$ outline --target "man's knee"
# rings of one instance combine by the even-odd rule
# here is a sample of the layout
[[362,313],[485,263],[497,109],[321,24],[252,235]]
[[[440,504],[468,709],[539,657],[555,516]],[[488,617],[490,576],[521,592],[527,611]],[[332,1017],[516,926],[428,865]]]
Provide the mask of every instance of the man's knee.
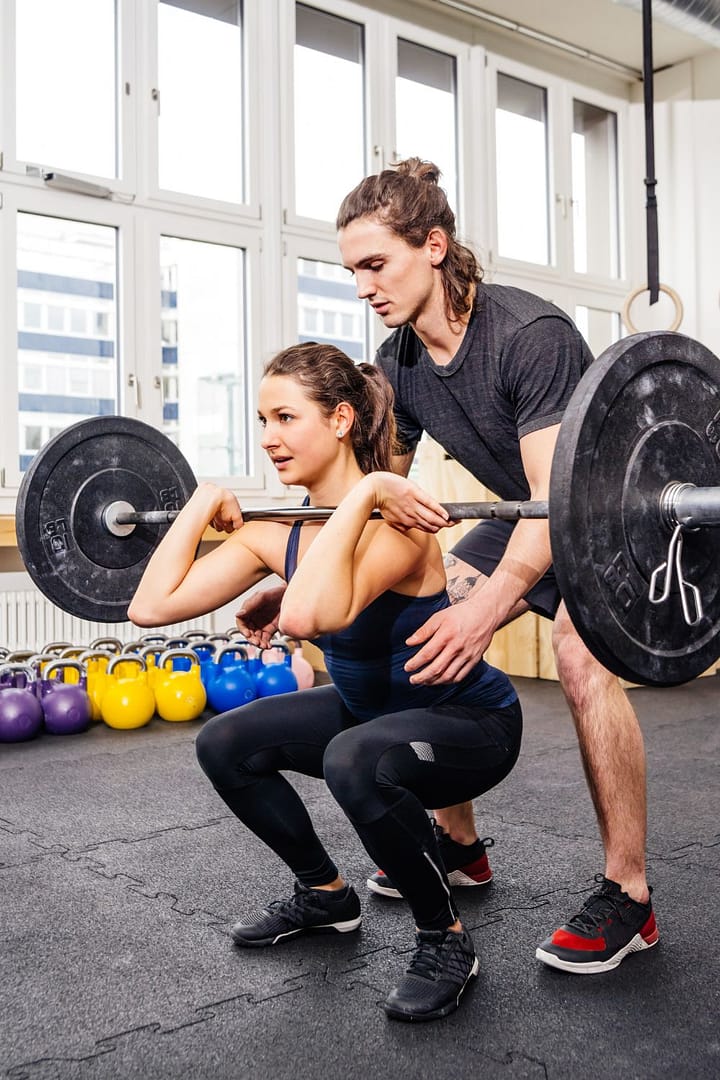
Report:
[[575,629],[563,602],[559,609],[553,625],[553,647],[559,680],[566,694],[574,699],[590,693],[594,696],[606,689],[619,686],[617,678],[602,665],[589,650]]

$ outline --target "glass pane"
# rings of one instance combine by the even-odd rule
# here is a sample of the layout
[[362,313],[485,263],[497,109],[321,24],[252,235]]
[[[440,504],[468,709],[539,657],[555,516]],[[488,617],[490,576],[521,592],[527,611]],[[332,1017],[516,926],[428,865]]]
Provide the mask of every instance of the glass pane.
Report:
[[500,256],[546,265],[550,263],[548,196],[547,97],[545,88],[499,73],[497,89],[496,133],[498,245]]
[[256,427],[247,419],[255,413],[249,406],[245,335],[245,254],[243,249],[165,236],[161,238],[161,324],[159,337],[162,359],[163,403],[163,431],[177,444],[199,477],[248,475],[251,466],[250,433]]
[[22,0],[16,4],[17,36],[17,158],[22,161],[106,177],[117,177],[116,85],[115,0]]
[[343,197],[362,179],[364,171],[363,26],[298,3],[296,7],[296,43],[294,53],[295,197],[296,212],[301,216],[333,221]]
[[163,189],[219,200],[239,203],[244,200],[244,127],[241,12],[240,0],[229,0],[220,4],[213,0],[169,0],[158,5],[158,27],[159,115],[158,126],[159,186]]
[[615,278],[619,276],[618,169],[617,148],[617,118],[615,113],[575,100],[573,104],[572,173],[574,267],[577,272],[594,274]]
[[577,305],[575,309],[575,323],[596,357],[612,344],[620,339],[622,335],[622,326],[619,312],[596,309],[590,307]]
[[358,300],[354,286],[343,266],[331,263],[301,258],[297,262],[298,306],[298,340],[324,342],[334,344],[357,362],[366,360],[368,355],[367,330],[367,307],[363,301]]
[[[40,427],[42,446],[52,434],[86,417],[116,413],[118,400],[117,339],[117,241],[115,228],[20,212],[18,216],[18,309],[34,312],[31,324],[19,322],[18,341],[19,385],[20,469],[26,469],[34,449],[23,432]],[[81,330],[76,315],[82,311],[88,316]],[[103,333],[98,330],[94,316],[103,315]]]
[[396,81],[396,152],[399,159],[415,156],[432,161],[440,167],[442,174],[441,182],[454,209],[457,205],[456,95],[456,62],[454,57],[399,38],[397,52],[398,74]]

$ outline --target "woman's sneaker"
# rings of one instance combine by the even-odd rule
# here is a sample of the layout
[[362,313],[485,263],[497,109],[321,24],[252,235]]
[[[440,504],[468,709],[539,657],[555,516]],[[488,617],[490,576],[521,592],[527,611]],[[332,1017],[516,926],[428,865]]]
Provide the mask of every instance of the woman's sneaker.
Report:
[[648,949],[655,945],[659,938],[651,901],[644,904],[634,901],[614,882],[598,874],[595,879],[601,887],[585,901],[580,912],[554,933],[536,949],[536,957],[548,966],[579,974],[606,972],[617,967],[628,954]]
[[416,948],[403,979],[390,993],[384,1004],[387,1015],[395,1019],[409,1021],[426,1021],[446,1016],[458,1007],[462,995],[471,979],[476,976],[479,966],[472,940],[466,931],[429,931],[421,930],[416,933]]
[[361,911],[359,899],[352,887],[348,885],[341,890],[334,891],[309,888],[296,881],[293,896],[288,899],[271,902],[256,921],[248,924],[238,923],[232,928],[232,937],[237,946],[258,947],[273,945],[287,938],[306,932],[327,933],[346,933],[358,929],[361,923]]
[[[455,841],[433,820],[433,827],[450,886],[469,887],[489,884],[494,876],[488,862],[486,849],[494,846],[494,840],[490,837],[465,845]],[[402,899],[402,895],[382,869],[378,869],[366,882],[369,891],[389,898]]]

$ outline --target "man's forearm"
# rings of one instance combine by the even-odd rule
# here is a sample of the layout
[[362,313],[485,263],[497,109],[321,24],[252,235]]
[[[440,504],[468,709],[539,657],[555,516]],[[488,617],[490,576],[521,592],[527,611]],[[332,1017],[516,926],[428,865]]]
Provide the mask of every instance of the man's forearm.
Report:
[[483,608],[487,611],[493,610],[493,622],[498,628],[514,615],[516,606],[543,575],[551,564],[551,556],[547,524],[542,521],[527,520],[518,522],[502,558],[490,576],[484,575],[450,553],[445,560],[448,593],[452,604],[465,601],[473,602],[480,599],[481,592]]

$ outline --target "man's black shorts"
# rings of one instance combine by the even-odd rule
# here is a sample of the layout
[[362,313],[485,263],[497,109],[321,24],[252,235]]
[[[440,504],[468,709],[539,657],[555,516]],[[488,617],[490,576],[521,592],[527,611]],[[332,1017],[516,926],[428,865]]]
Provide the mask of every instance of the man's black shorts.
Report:
[[[515,526],[514,522],[493,519],[482,521],[458,541],[451,550],[452,555],[470,565],[488,577],[491,574],[504,554],[509,539]],[[554,619],[561,599],[552,565],[543,576],[524,598],[533,612],[549,619]]]

